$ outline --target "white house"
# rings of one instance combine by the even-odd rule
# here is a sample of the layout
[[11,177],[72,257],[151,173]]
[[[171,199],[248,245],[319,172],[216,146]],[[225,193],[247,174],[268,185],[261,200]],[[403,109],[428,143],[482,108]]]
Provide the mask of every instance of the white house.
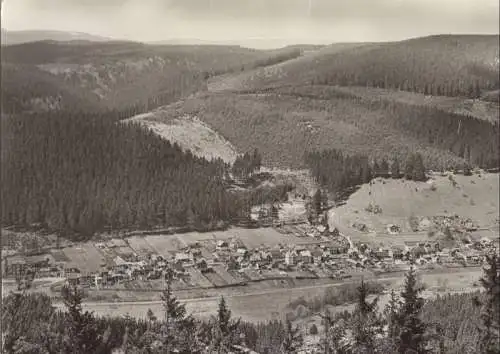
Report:
[[294,250],[290,250],[286,252],[285,257],[285,264],[288,265],[295,265],[297,261],[297,252]]

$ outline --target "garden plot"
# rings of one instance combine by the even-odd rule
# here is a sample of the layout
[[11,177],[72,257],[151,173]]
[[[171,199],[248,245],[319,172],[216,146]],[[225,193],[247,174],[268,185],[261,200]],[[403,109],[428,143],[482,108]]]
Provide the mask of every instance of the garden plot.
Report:
[[79,269],[82,273],[86,273],[97,272],[101,270],[101,264],[106,260],[103,256],[93,245],[89,243],[85,243],[77,246],[69,247],[63,249],[63,253],[70,261],[68,266],[73,266]]

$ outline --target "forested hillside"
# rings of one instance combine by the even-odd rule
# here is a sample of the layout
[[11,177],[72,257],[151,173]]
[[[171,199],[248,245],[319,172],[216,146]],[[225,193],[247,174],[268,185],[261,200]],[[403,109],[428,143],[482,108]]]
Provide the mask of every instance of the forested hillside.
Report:
[[347,86],[366,86],[402,90],[435,95],[452,96],[480,97],[481,92],[499,89],[499,52],[498,35],[438,35],[395,42],[353,45],[347,45],[343,47],[324,48],[308,60],[297,61],[283,68],[279,78],[274,77],[264,78],[249,82],[249,87],[258,88],[273,86],[311,84],[321,84]]
[[182,107],[177,107],[171,116],[195,115],[220,133],[241,151],[248,151],[258,146],[262,154],[264,165],[288,167],[304,167],[304,152],[333,148],[352,154],[360,153],[372,158],[391,158],[395,156],[402,160],[411,152],[421,153],[428,168],[439,170],[461,166],[467,161],[472,165],[495,168],[498,164],[499,125],[497,121],[489,121],[443,110],[432,106],[411,105],[382,98],[365,99],[330,86],[299,86],[272,89],[263,94],[237,93],[213,94],[187,99]]
[[5,114],[14,114],[24,112],[61,110],[79,107],[84,110],[97,110],[101,104],[98,98],[93,94],[82,89],[63,82],[57,77],[32,65],[20,65],[8,63],[2,63],[1,108],[1,112]]
[[[2,69],[2,73],[6,80],[2,87],[3,112],[12,113],[13,110],[32,109],[31,102],[36,99],[53,100],[57,98],[68,107],[74,107],[74,100],[65,100],[66,96],[71,94],[71,90],[78,92],[83,109],[88,98],[97,106],[122,110],[125,106],[136,105],[143,105],[145,111],[170,103],[206,88],[206,78],[224,73],[245,70],[281,61],[301,55],[301,50],[296,48],[264,51],[243,48],[236,46],[182,46],[152,45],[130,42],[66,42],[43,41],[2,47],[2,66],[9,64],[9,70]],[[44,92],[35,87],[49,87]]]
[[238,211],[233,195],[226,193],[223,178],[226,167],[222,161],[208,161],[198,158],[135,124],[115,124],[121,116],[115,112],[104,114],[90,114],[74,112],[26,115],[4,118],[2,122],[2,221],[4,225],[28,225],[40,224],[51,230],[62,231],[70,236],[74,233],[86,235],[108,228],[148,228],[156,226],[188,226],[192,228],[208,229],[225,224]]

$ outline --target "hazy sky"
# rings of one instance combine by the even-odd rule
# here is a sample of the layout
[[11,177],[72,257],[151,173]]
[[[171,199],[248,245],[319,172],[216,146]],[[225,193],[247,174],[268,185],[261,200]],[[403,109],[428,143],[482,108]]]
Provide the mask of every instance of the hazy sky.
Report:
[[153,41],[177,38],[194,38],[204,40],[247,40],[253,38],[279,38],[286,42],[329,43],[339,41],[369,41],[392,40],[441,33],[499,33],[499,0],[494,0],[2,0],[2,27],[11,30],[46,29],[84,32],[118,38],[145,41]]

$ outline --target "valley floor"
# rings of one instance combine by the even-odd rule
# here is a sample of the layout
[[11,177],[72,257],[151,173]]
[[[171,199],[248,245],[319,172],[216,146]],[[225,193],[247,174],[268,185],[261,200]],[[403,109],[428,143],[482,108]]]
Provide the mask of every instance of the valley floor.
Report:
[[[241,317],[242,320],[256,322],[268,320],[275,318],[283,318],[289,310],[286,305],[291,301],[300,297],[311,298],[324,293],[325,289],[359,281],[358,280],[337,283],[327,283],[312,285],[303,285],[295,288],[279,289],[268,289],[263,291],[247,289],[247,293],[234,293],[234,289],[221,289],[207,292],[205,297],[191,298],[182,298],[182,294],[179,294],[182,302],[186,304],[188,312],[199,318],[206,318],[216,313],[220,296],[225,296],[234,317]],[[469,292],[477,290],[474,285],[481,276],[482,270],[477,267],[449,269],[419,275],[426,287],[426,291],[422,294],[429,299],[442,293]],[[99,315],[106,315],[119,316],[128,315],[138,318],[144,318],[149,308],[158,316],[163,312],[161,302],[158,298],[159,294],[155,294],[156,300],[151,300],[115,302],[102,302],[96,301],[83,303],[83,308]],[[402,284],[403,278],[401,273],[390,276],[379,277],[376,281],[390,283],[389,288],[398,289]],[[387,302],[389,295],[385,294],[379,298],[379,305],[382,309]],[[352,305],[337,306],[335,310],[343,311],[345,309],[350,309]],[[56,303],[56,307],[62,307],[62,303]]]

